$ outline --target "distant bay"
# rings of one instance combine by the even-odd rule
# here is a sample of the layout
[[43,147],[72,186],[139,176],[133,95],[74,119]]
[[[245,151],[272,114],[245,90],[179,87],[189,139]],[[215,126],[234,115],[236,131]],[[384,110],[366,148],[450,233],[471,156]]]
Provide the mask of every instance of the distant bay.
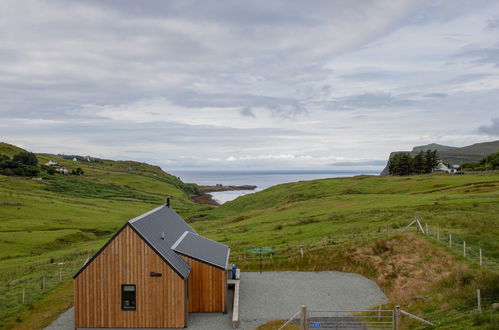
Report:
[[167,172],[179,177],[184,182],[191,183],[195,183],[199,185],[212,185],[221,184],[226,186],[231,185],[237,186],[244,185],[257,185],[256,190],[223,191],[210,193],[217,202],[221,204],[234,199],[240,196],[262,190],[278,184],[301,181],[305,181],[317,179],[354,176],[362,174],[377,175],[380,171],[362,171],[358,170],[346,171],[318,170],[282,170],[260,171],[206,171],[180,170]]

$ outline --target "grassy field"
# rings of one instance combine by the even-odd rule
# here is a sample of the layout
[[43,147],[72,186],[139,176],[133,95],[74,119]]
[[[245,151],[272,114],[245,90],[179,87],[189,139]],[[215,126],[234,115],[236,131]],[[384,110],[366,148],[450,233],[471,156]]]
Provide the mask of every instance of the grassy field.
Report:
[[[31,329],[44,326],[72,303],[71,275],[88,256],[99,248],[126,221],[164,202],[165,196],[170,196],[173,206],[201,234],[231,246],[232,260],[244,270],[258,270],[260,258],[245,252],[245,248],[267,246],[275,250],[272,258],[264,256],[263,270],[340,270],[360,273],[373,279],[381,286],[390,299],[389,308],[396,304],[439,323],[441,328],[456,328],[465,323],[467,328],[493,328],[498,321],[497,314],[489,311],[481,316],[472,313],[476,288],[481,288],[486,302],[499,298],[498,274],[499,254],[497,237],[499,233],[499,173],[468,175],[430,175],[407,177],[384,177],[366,176],[308,181],[275,186],[261,192],[244,196],[217,207],[195,204],[189,199],[198,187],[185,184],[157,167],[138,162],[105,160],[101,163],[74,162],[56,158],[59,163],[69,169],[80,167],[86,172],[83,177],[54,175],[41,180],[0,176],[0,328]],[[487,267],[478,267],[476,259],[460,257],[459,250],[448,248],[443,240],[435,242],[436,228],[444,235],[453,234],[454,246],[465,239],[471,252],[483,248]],[[417,216],[423,224],[427,223],[433,236],[399,232]],[[0,143],[0,152],[12,155],[20,149]],[[48,155],[37,155],[41,164],[56,157]],[[406,328],[419,328],[420,324],[404,320]],[[23,288],[27,293],[25,303],[21,304]],[[305,252],[303,259],[298,251],[302,248]],[[48,282],[42,291],[40,284],[44,281]]]
[[[263,270],[339,270],[360,273],[376,281],[391,300],[385,308],[393,308],[397,303],[406,310],[423,316],[438,324],[441,329],[495,329],[499,324],[498,312],[491,311],[490,304],[499,298],[499,239],[499,173],[472,175],[430,175],[406,177],[384,177],[362,176],[347,178],[327,179],[278,185],[259,193],[244,196],[223,205],[198,218],[194,226],[205,234],[232,246],[233,261],[245,269],[259,270],[259,256],[244,252],[244,248],[266,246],[275,250],[272,258],[264,256]],[[402,229],[417,216],[424,225],[428,223],[431,235],[416,234],[413,226],[401,234]],[[479,287],[487,310],[483,315],[476,314],[476,291]],[[478,267],[478,248],[483,248],[488,267]],[[425,328],[421,323],[403,319],[406,328]],[[461,257],[463,240],[467,242],[468,258]],[[453,249],[449,248],[446,241],[448,233],[453,235]],[[299,251],[300,247],[306,251],[302,259]],[[436,241],[436,230],[441,234],[440,241]]]
[[339,242],[355,233],[373,233],[400,228],[410,223],[417,214],[423,223],[429,223],[432,229],[439,227],[483,247],[491,258],[499,258],[497,238],[499,231],[497,215],[499,211],[499,174],[493,174],[453,176],[449,175],[429,175],[406,177],[385,177],[363,176],[348,178],[327,179],[278,185],[256,194],[246,195],[212,210],[205,218],[201,217],[195,224],[196,228],[218,240],[228,243],[236,249],[258,246],[270,246],[281,250],[289,247],[321,245],[324,241]]

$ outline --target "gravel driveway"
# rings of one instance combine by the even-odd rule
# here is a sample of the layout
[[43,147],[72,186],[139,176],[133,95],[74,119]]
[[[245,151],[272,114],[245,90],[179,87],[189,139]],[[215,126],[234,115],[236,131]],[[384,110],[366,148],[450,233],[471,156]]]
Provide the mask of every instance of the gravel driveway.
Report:
[[[289,272],[266,272],[262,274],[251,272],[241,273],[240,294],[240,324],[239,329],[251,329],[270,320],[289,318],[298,311],[301,305],[305,305],[312,310],[363,310],[386,302],[387,298],[374,282],[360,275],[333,271],[315,272]],[[231,312],[226,314],[190,313],[188,321],[188,329],[197,330],[216,330],[231,329]],[[74,330],[73,308],[64,313],[45,330]]]

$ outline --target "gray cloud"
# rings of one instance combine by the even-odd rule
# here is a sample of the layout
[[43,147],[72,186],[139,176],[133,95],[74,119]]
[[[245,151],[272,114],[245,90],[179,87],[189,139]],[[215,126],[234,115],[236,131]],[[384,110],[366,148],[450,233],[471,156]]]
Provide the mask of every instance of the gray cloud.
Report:
[[174,103],[181,106],[193,108],[208,107],[235,108],[251,109],[257,107],[264,108],[270,111],[275,117],[292,118],[307,112],[305,107],[299,99],[275,97],[269,96],[248,94],[230,93],[225,94],[217,93],[209,94],[186,91],[171,95],[169,99]]
[[333,109],[341,109],[348,110],[346,109],[371,108],[375,108],[398,107],[407,106],[415,104],[416,102],[410,99],[399,96],[393,96],[388,93],[365,93],[363,94],[355,95],[343,98],[337,99],[332,103]]
[[444,98],[448,96],[448,94],[444,93],[428,93],[430,94],[426,94],[423,96],[430,98]]
[[382,79],[390,75],[386,72],[382,71],[367,71],[365,72],[361,72],[350,74],[344,75],[342,75],[339,77],[343,79],[354,80],[362,81],[367,80],[375,80]]
[[328,165],[335,166],[353,166],[351,167],[360,166],[381,166],[386,165],[387,160],[365,160],[361,161],[351,161],[337,162],[331,163]]
[[499,48],[481,48],[477,49],[465,51],[457,55],[457,57],[469,58],[472,59],[472,63],[487,64],[492,64],[499,68]]
[[255,118],[256,116],[251,108],[247,107],[245,107],[240,110],[240,114],[245,117],[250,117]]
[[486,28],[490,30],[495,30],[499,29],[499,18],[495,18],[497,19],[492,19],[488,21],[487,26]]
[[491,124],[486,126],[482,126],[478,128],[478,132],[489,135],[498,136],[499,136],[499,118],[495,118],[491,119],[492,123]]

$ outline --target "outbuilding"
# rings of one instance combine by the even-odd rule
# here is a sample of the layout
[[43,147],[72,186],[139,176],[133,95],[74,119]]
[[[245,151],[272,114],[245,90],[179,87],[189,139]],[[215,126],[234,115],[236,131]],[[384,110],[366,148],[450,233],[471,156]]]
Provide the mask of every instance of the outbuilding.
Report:
[[189,312],[226,312],[227,304],[227,272],[230,250],[227,246],[199,235],[167,204],[128,221],[73,277],[75,281],[75,328],[187,328]]

